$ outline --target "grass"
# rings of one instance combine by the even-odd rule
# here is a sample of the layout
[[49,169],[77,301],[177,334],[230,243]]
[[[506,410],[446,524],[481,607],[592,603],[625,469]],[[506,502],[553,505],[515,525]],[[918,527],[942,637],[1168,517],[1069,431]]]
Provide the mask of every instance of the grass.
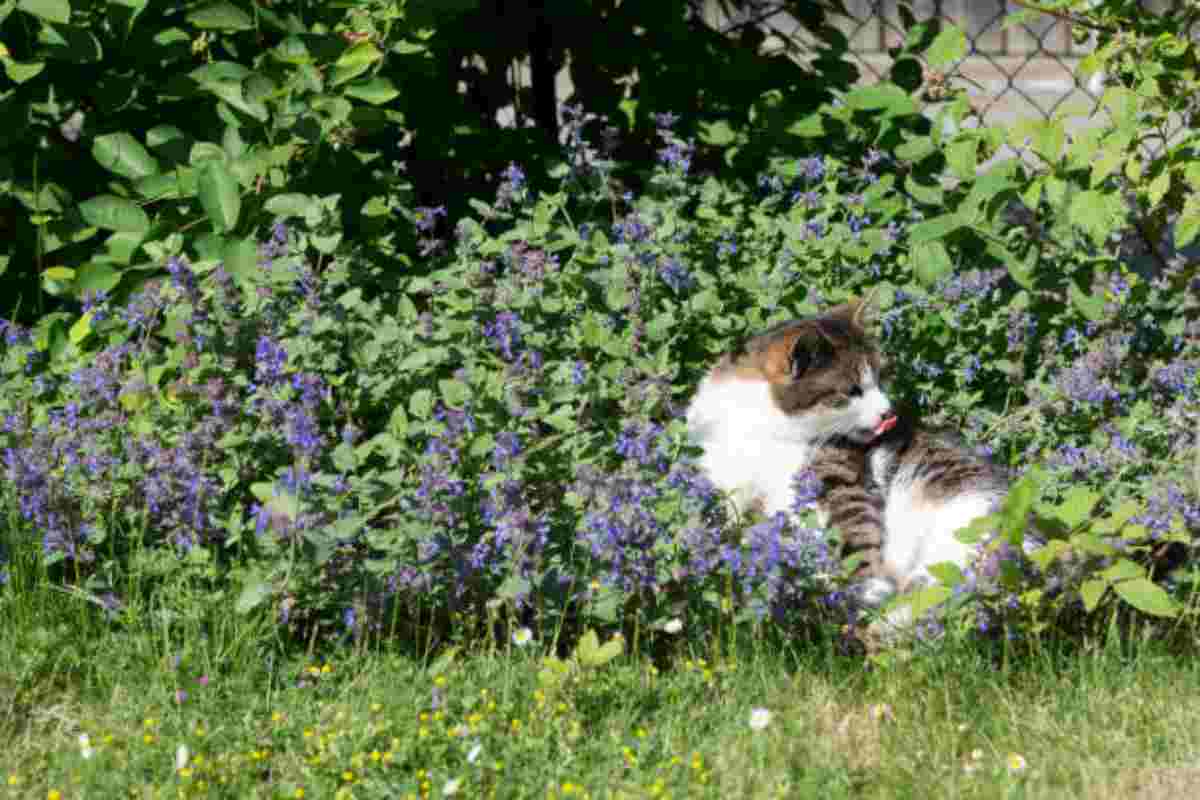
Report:
[[[543,642],[490,644],[443,650],[431,660],[404,653],[397,647],[331,646],[321,658],[278,656],[254,621],[223,613],[203,624],[144,609],[112,624],[87,604],[41,584],[0,595],[0,741],[0,796],[27,798],[186,797],[592,797],[1145,798],[1195,796],[1200,784],[1200,661],[1150,642],[1123,647],[1072,649],[1046,642],[1007,660],[955,642],[917,651],[896,651],[871,666],[828,643],[773,643],[759,636],[716,650],[704,631],[682,630],[659,659],[626,654],[605,665],[577,669],[565,682],[543,677]],[[771,712],[764,728],[749,723],[755,708]]]

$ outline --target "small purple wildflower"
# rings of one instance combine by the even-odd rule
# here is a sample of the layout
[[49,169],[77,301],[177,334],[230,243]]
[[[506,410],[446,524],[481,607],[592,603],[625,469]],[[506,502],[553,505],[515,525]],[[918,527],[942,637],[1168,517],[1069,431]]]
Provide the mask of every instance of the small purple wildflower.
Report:
[[416,212],[415,225],[418,231],[424,233],[432,232],[436,226],[438,217],[445,217],[447,213],[445,206],[440,206],[436,207],[416,207]]
[[492,341],[494,345],[498,348],[506,361],[513,361],[516,357],[516,349],[521,345],[521,320],[515,312],[507,311],[501,311],[494,320],[483,325],[483,335]]
[[694,280],[686,268],[677,257],[671,257],[662,262],[659,267],[658,273],[662,280],[678,295],[693,285]]

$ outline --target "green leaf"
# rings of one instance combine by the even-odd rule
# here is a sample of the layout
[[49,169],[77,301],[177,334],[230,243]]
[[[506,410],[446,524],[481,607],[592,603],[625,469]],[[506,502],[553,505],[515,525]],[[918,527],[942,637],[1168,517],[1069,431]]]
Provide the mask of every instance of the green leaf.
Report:
[[253,290],[254,277],[258,272],[257,243],[253,237],[239,239],[232,239],[224,242],[220,253],[226,272],[230,275],[242,286],[244,294],[250,294]]
[[1108,586],[1108,582],[1102,579],[1093,578],[1085,581],[1080,588],[1080,595],[1086,611],[1090,613],[1095,610]]
[[330,85],[335,86],[345,83],[359,76],[383,57],[381,52],[371,41],[361,41],[346,50],[335,63],[331,78]]
[[978,157],[979,139],[972,135],[957,138],[947,146],[945,152],[948,165],[955,176],[963,180],[973,180],[976,176],[976,169],[978,165]]
[[432,391],[428,389],[417,389],[411,396],[409,402],[409,411],[414,418],[421,419],[428,419],[432,413],[434,404]]
[[1155,178],[1148,184],[1146,188],[1148,200],[1151,206],[1157,206],[1166,194],[1170,187],[1171,179],[1171,174],[1169,170],[1163,170],[1162,173]]
[[1181,249],[1192,243],[1200,231],[1200,200],[1194,193],[1185,201],[1185,205],[1176,222],[1174,231],[1175,247]]
[[264,206],[265,210],[278,217],[306,217],[314,207],[314,200],[308,195],[297,193],[286,193],[276,195],[267,200]]
[[905,190],[916,200],[920,203],[928,205],[940,206],[944,199],[944,192],[940,185],[936,183],[929,185],[918,183],[911,174],[905,176]]
[[150,228],[150,220],[144,211],[135,203],[126,199],[112,195],[101,195],[80,203],[79,209],[84,219],[89,225],[109,230],[145,234]]
[[1120,221],[1119,208],[1123,206],[1123,201],[1106,192],[1090,189],[1077,194],[1071,202],[1068,212],[1068,218],[1071,223],[1084,231],[1097,246],[1103,245]]
[[138,180],[134,185],[134,189],[142,196],[150,200],[171,199],[177,199],[191,197],[196,194],[196,173],[191,167],[178,167],[168,172],[154,175]]
[[929,566],[928,571],[932,576],[938,579],[939,583],[945,586],[954,587],[961,583],[964,578],[961,568],[952,562],[944,562]]
[[30,14],[34,15],[50,22],[65,24],[70,21],[71,8],[68,0],[18,0],[17,8]]
[[909,258],[912,263],[914,275],[926,286],[931,286],[939,280],[952,272],[953,266],[950,257],[942,243],[937,240],[916,245],[910,250]]
[[1014,547],[1020,547],[1023,541],[1026,522],[1036,500],[1043,477],[1041,471],[1035,467],[1029,470],[1010,490],[999,513],[1002,521],[1001,531],[1006,541]]
[[925,57],[931,66],[940,70],[964,58],[967,52],[967,40],[964,32],[955,26],[947,24],[934,39],[925,53]]
[[197,27],[204,29],[214,29],[235,31],[253,29],[253,20],[246,12],[229,2],[215,2],[204,6],[187,14],[186,19]]
[[618,657],[623,651],[623,639],[615,637],[601,646],[597,634],[589,628],[584,634],[575,648],[574,657],[579,664],[584,667],[600,667]]
[[909,241],[914,244],[921,244],[940,239],[965,226],[963,218],[955,212],[951,212],[923,221],[912,226],[909,230]]
[[45,62],[20,63],[10,58],[1,58],[0,63],[2,61],[7,77],[15,83],[20,84],[28,81],[40,74],[45,66]]
[[235,604],[236,613],[244,615],[258,607],[272,595],[272,585],[257,573],[252,573],[246,580]]
[[1089,527],[1090,531],[1099,534],[1114,534],[1120,531],[1128,522],[1132,518],[1144,510],[1144,504],[1131,498],[1124,501],[1109,513]]
[[399,96],[399,92],[391,80],[385,77],[375,77],[365,81],[352,83],[345,87],[343,94],[376,105],[381,105],[389,102]]
[[[920,161],[935,151],[936,147],[929,136],[920,136],[910,138],[895,148],[893,152],[895,157],[903,161],[915,163]],[[911,174],[907,178],[911,181]]]
[[130,134],[122,132],[100,136],[95,139],[92,149],[93,156],[100,165],[110,172],[132,179],[138,179],[157,174],[160,170],[156,159]]
[[230,231],[237,226],[241,203],[239,187],[237,181],[222,163],[217,161],[206,161],[199,171],[197,182],[197,191],[199,200],[215,230],[222,232]]
[[894,114],[912,114],[917,112],[917,108],[911,97],[898,87],[891,84],[882,83],[874,85],[859,87],[850,92],[846,95],[845,102],[850,108],[860,110],[886,110]]
[[439,381],[439,387],[446,403],[453,408],[461,408],[467,403],[471,396],[471,390],[466,384],[460,381],[451,379],[443,379]]
[[1100,494],[1084,486],[1075,486],[1067,491],[1063,501],[1053,509],[1053,516],[1066,525],[1070,530],[1076,528],[1089,518],[1100,498]]
[[110,265],[98,262],[91,262],[83,265],[77,271],[75,282],[76,289],[81,292],[109,292],[118,285],[121,279],[121,274]]
[[1093,297],[1086,294],[1073,282],[1068,282],[1068,294],[1073,306],[1090,321],[1100,321],[1104,315],[1105,300],[1101,297]]
[[934,608],[943,603],[952,596],[953,591],[950,587],[938,585],[925,587],[909,595],[901,604],[911,606],[913,618],[918,619]]
[[1146,569],[1128,558],[1121,558],[1100,572],[1098,576],[1110,582],[1144,578],[1146,574]]
[[75,271],[69,267],[55,266],[44,270],[41,274],[42,289],[53,296],[60,296],[72,290],[75,276]]
[[89,310],[81,316],[71,327],[69,331],[69,339],[72,344],[78,344],[87,338],[92,332],[91,322],[94,315],[94,310]]
[[1117,583],[1113,586],[1114,590],[1121,599],[1141,612],[1154,616],[1168,618],[1177,616],[1179,612],[1178,604],[1171,598],[1163,588],[1157,585],[1147,578],[1138,578]]

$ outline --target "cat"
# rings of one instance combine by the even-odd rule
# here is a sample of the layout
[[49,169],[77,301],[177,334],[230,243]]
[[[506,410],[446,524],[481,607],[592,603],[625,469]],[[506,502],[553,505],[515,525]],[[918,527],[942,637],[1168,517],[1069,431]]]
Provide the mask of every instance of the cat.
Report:
[[880,382],[881,352],[863,325],[868,305],[855,300],[818,316],[781,323],[749,339],[721,358],[701,382],[686,412],[690,433],[703,451],[700,462],[714,484],[729,493],[737,507],[770,513],[791,511],[795,497],[793,477],[808,469],[826,486],[816,505],[822,524],[838,529],[846,549],[864,556],[854,593],[862,604],[876,608],[898,593],[904,593],[933,580],[928,568],[943,561],[965,566],[971,549],[953,535],[973,520],[990,512],[1007,491],[1007,481],[1001,472],[948,437],[921,427],[910,414],[898,415]]

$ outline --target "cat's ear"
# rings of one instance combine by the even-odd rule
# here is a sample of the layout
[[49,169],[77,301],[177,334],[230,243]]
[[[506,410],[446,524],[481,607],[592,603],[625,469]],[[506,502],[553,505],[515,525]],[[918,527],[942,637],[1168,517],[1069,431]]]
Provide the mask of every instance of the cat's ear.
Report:
[[860,298],[853,298],[834,310],[834,315],[840,317],[850,324],[853,328],[864,332],[870,329],[878,319],[878,301],[879,289],[877,287],[872,289],[864,296]]
[[822,335],[816,335],[811,337],[801,336],[796,338],[789,353],[789,374],[792,380],[799,380],[805,373],[828,366],[834,360],[834,345]]

